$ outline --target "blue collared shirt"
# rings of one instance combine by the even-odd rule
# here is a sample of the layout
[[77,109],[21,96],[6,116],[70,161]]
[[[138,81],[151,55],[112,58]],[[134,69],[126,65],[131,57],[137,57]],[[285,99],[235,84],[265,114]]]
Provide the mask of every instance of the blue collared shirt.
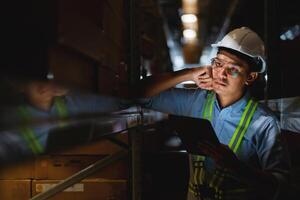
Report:
[[[280,182],[287,182],[290,166],[289,157],[285,146],[280,139],[280,132],[281,134],[279,123],[275,115],[267,108],[261,104],[259,104],[255,112],[248,128],[242,140],[242,142],[236,155],[243,162],[255,168],[271,172]],[[147,108],[172,114],[201,118],[204,107],[204,103],[207,96],[207,91],[199,89],[186,89],[174,88],[163,92],[158,95],[151,98],[142,100],[142,105]],[[214,129],[220,142],[226,145],[228,145],[240,120],[246,105],[250,97],[249,93],[246,93],[241,99],[229,106],[224,108],[220,107],[216,98],[213,105],[213,110],[211,122]],[[205,163],[206,170],[210,171],[214,163]]]

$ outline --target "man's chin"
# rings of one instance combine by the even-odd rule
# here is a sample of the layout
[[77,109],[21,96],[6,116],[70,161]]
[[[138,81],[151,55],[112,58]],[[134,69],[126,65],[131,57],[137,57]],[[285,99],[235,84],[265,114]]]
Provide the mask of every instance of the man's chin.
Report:
[[214,84],[213,86],[213,90],[217,92],[217,91],[221,91],[220,92],[225,90],[226,86],[225,86],[218,84]]
[[217,94],[222,95],[228,95],[228,91],[226,87],[224,86],[219,86],[217,87],[213,87],[213,91]]

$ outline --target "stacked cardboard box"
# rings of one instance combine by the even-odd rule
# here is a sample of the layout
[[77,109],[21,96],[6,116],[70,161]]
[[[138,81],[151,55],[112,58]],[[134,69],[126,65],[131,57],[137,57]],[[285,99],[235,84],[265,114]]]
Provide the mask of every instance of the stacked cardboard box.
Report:
[[[104,200],[127,200],[127,184],[126,180],[118,180],[96,179],[88,179],[80,182],[68,188],[62,192],[52,197],[51,200],[91,200],[95,199]],[[34,196],[37,194],[45,191],[59,182],[59,180],[32,180],[32,195]]]
[[34,176],[34,171],[35,167],[34,160],[28,160],[26,161],[3,166],[3,164],[0,169],[0,199],[7,200],[28,200],[31,196],[31,180]]
[[[121,147],[106,140],[103,140],[82,146],[78,146],[73,148],[56,152],[50,155],[43,155],[36,158],[12,165],[5,166],[0,169],[0,199],[11,200],[17,200],[28,199],[37,194],[45,191],[50,187],[54,185],[95,162],[102,159],[106,156],[117,152],[121,150]],[[53,199],[62,200],[70,199],[74,200],[79,199],[97,199],[101,200],[114,199],[127,199],[127,183],[128,169],[127,158],[117,161],[97,172],[93,174],[89,177],[53,197]],[[124,142],[127,141],[127,134],[122,134],[117,137]]]
[[95,0],[82,2],[81,0],[75,0],[69,1],[65,0],[61,0],[57,3],[55,20],[57,21],[56,27],[57,43],[58,48],[54,48],[49,51],[49,65],[54,75],[55,79],[77,88],[87,89],[102,93],[115,94],[119,90],[119,85],[127,84],[123,81],[128,81],[128,74],[126,65],[122,64],[127,62],[128,58],[127,48],[128,26],[125,20],[124,4],[123,0]]
[[0,199],[7,200],[28,200],[31,196],[31,180],[29,179],[25,180],[0,180]]

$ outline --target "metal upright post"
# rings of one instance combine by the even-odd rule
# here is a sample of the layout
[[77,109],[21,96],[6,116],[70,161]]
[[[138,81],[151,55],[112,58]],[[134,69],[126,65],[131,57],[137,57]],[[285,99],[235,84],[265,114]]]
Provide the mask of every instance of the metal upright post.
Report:
[[[138,18],[139,8],[139,1],[135,0],[129,0],[128,10],[129,24],[128,23],[129,31],[129,41],[128,45],[129,55],[129,66],[128,70],[129,80],[129,84],[132,86],[137,84],[140,78],[140,62],[139,39],[139,28],[138,24],[139,24]],[[142,135],[143,134],[139,133],[139,128],[129,129],[129,173],[128,184],[129,192],[128,192],[130,200],[142,200],[141,193],[142,190],[141,185],[141,151]],[[141,120],[137,119],[137,127],[141,126]]]
[[142,112],[141,114],[141,118],[137,118],[137,127],[129,130],[129,160],[129,176],[128,180],[129,194],[129,199],[132,200],[141,200],[142,198],[142,189],[141,184],[142,186],[142,181],[141,174],[142,176],[141,163],[141,154],[142,134],[140,128],[138,128],[142,126]]
[[133,200],[141,200],[141,190],[142,192],[141,183],[142,182],[141,175],[141,148],[142,136],[138,131],[137,129],[132,129],[129,134],[130,146],[130,164],[129,162],[130,169],[129,186],[130,191],[129,192],[129,198]]
[[128,70],[129,80],[129,84],[132,85],[136,84],[139,81],[140,77],[140,62],[139,41],[139,30],[137,24],[138,26],[138,5],[136,0],[129,0],[130,4],[129,5],[129,25],[128,23],[129,29],[129,44],[128,42],[129,48],[129,66]]

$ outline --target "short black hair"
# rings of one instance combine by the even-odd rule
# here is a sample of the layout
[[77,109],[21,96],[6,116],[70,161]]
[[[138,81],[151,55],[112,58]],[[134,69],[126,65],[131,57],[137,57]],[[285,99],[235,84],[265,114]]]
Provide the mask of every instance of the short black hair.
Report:
[[259,72],[261,70],[262,64],[260,59],[254,58],[240,52],[229,48],[223,47],[219,47],[218,50],[218,52],[222,50],[226,51],[234,55],[235,55],[246,62],[247,62],[250,67],[250,71],[253,72]]

